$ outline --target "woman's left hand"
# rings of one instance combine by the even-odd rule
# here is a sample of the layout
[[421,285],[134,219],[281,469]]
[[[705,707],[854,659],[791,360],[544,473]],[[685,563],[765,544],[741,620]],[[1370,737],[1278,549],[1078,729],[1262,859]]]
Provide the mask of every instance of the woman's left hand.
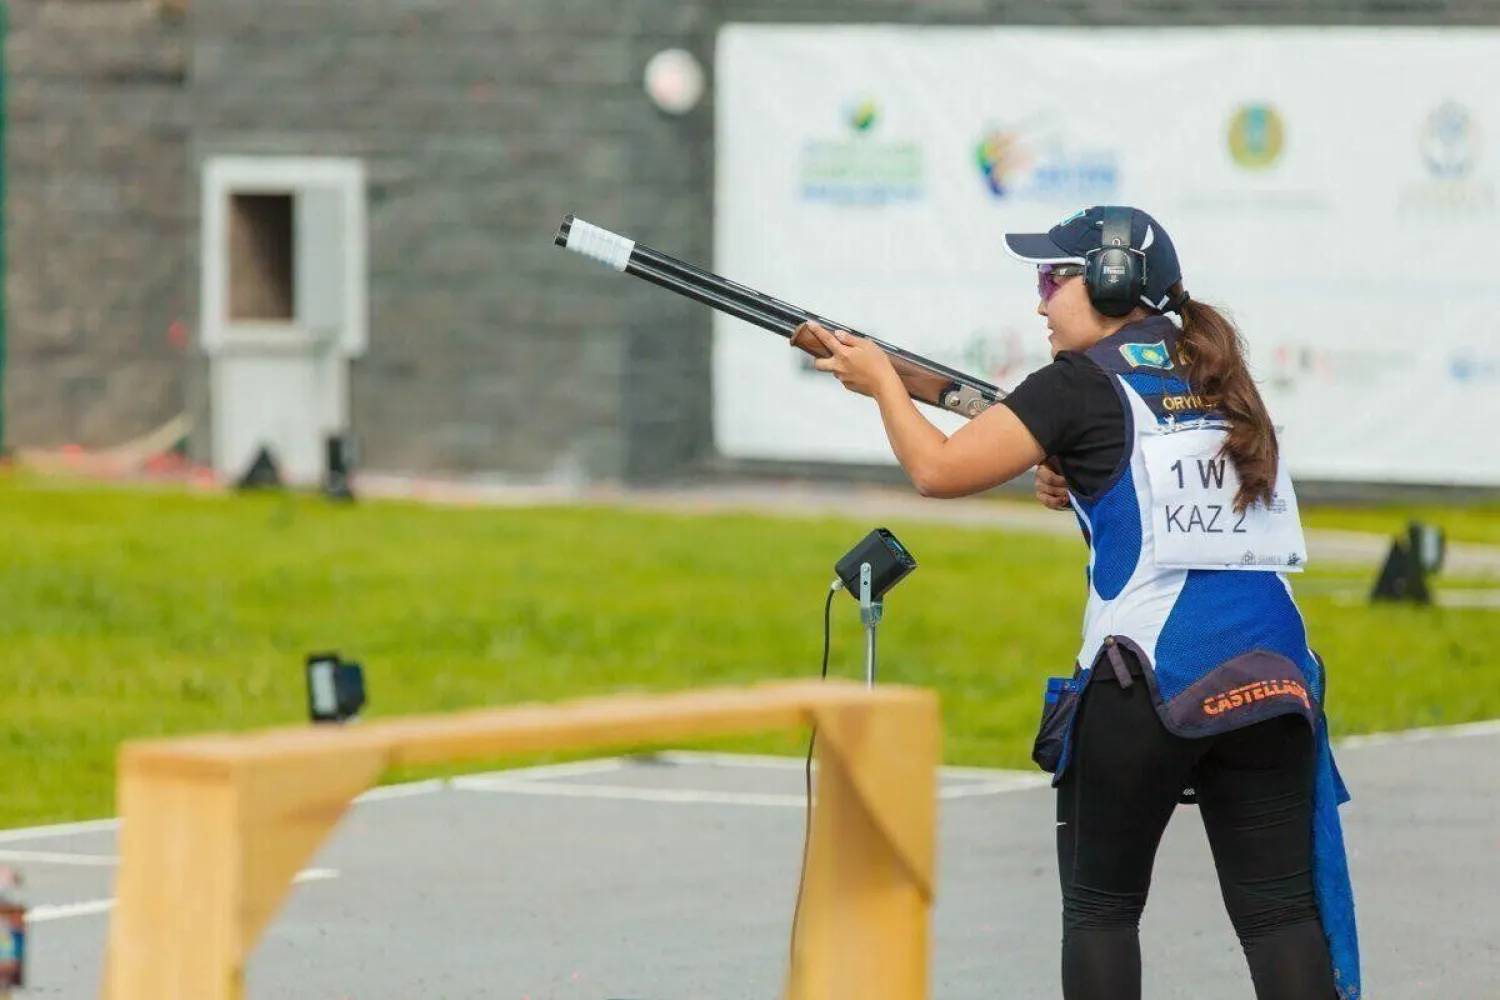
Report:
[[886,352],[872,341],[840,330],[830,331],[815,323],[804,323],[795,330],[791,340],[792,345],[819,356],[814,365],[815,369],[833,373],[848,390],[874,397],[883,385],[899,381],[899,377]]

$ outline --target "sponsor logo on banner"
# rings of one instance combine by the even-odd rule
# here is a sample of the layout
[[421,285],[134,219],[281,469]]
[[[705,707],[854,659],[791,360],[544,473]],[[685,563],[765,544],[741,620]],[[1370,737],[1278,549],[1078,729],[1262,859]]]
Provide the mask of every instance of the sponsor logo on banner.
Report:
[[1489,383],[1500,381],[1500,357],[1492,354],[1480,354],[1470,350],[1458,350],[1451,354],[1449,360],[1449,375],[1453,380],[1462,384]]
[[1488,175],[1482,175],[1479,170],[1483,140],[1478,122],[1466,105],[1447,99],[1431,109],[1417,127],[1414,151],[1421,163],[1425,177],[1403,185],[1399,193],[1398,212],[1403,215],[1475,217],[1492,213],[1496,206],[1494,184]]
[[1092,202],[1112,199],[1119,187],[1118,153],[1111,149],[1078,148],[1056,136],[1042,138],[1016,128],[990,128],[980,135],[974,147],[974,158],[982,181],[991,196],[1000,200]]
[[1384,350],[1364,348],[1326,348],[1297,343],[1280,343],[1273,347],[1270,383],[1276,390],[1289,393],[1305,386],[1318,388],[1365,387],[1382,379],[1409,378],[1413,359],[1412,352],[1401,350]]
[[1232,161],[1241,168],[1249,170],[1265,170],[1275,165],[1281,157],[1285,144],[1285,125],[1283,117],[1276,107],[1267,103],[1245,103],[1236,108],[1230,117],[1227,129],[1227,144]]
[[872,99],[864,98],[854,102],[846,113],[848,124],[855,132],[862,133],[870,132],[874,127],[880,116],[880,108]]
[[1050,347],[1035,333],[1025,334],[1014,328],[974,330],[963,344],[957,364],[961,368],[989,381],[1008,392],[1012,390],[1030,373],[1044,367],[1052,361]]
[[804,201],[836,204],[873,206],[921,200],[925,195],[925,172],[921,145],[914,141],[881,138],[882,110],[873,99],[860,98],[847,105],[841,114],[846,134],[837,137],[807,139],[802,146],[799,179],[800,194]]
[[1430,175],[1437,178],[1461,178],[1470,174],[1479,155],[1479,130],[1467,108],[1453,101],[1446,101],[1429,113],[1419,132],[1419,150]]
[[1285,162],[1288,149],[1289,124],[1286,113],[1272,103],[1257,99],[1246,99],[1229,107],[1222,131],[1216,139],[1233,168],[1229,175],[1214,186],[1200,187],[1190,178],[1176,190],[1177,205],[1188,210],[1221,213],[1260,213],[1282,212],[1305,218],[1310,213],[1323,213],[1330,209],[1326,190],[1291,187],[1278,167]]

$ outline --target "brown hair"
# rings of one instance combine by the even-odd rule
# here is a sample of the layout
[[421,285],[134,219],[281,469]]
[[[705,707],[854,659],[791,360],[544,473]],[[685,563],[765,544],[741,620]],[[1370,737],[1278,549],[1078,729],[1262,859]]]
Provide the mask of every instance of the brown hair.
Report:
[[[1196,392],[1208,398],[1219,414],[1230,422],[1230,430],[1223,450],[1233,462],[1242,484],[1233,504],[1237,514],[1256,501],[1271,504],[1279,459],[1278,446],[1272,421],[1248,368],[1242,338],[1233,323],[1214,307],[1189,298],[1179,309],[1182,331],[1179,340],[1179,358],[1187,366],[1189,383]],[[1175,299],[1183,296],[1180,282],[1170,290]]]

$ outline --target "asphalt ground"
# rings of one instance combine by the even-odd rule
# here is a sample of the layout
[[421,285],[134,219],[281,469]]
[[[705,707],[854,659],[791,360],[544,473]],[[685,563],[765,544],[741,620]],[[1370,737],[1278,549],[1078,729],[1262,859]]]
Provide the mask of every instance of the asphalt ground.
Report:
[[[781,988],[803,844],[805,805],[802,759],[663,753],[388,787],[361,798],[307,869],[251,957],[247,995],[268,1000],[458,1000],[469,997],[508,1000],[773,1000]],[[1342,742],[1336,752],[1354,800],[1342,809],[1360,918],[1366,996],[1374,1000],[1500,997],[1500,726],[1499,722]],[[1041,773],[944,768],[939,813],[938,893],[932,913],[932,1000],[1058,997],[1059,923],[1052,792]],[[117,824],[108,821],[0,833],[0,861],[23,869],[32,912],[29,997],[96,998],[111,900]],[[1247,971],[1221,903],[1200,821],[1193,806],[1182,806],[1166,832],[1142,929],[1146,997],[1218,1000],[1252,997]]]

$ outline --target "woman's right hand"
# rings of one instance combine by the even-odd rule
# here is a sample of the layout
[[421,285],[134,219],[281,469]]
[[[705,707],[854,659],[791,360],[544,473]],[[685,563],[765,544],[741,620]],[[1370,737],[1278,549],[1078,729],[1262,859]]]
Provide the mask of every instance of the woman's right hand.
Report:
[[1052,510],[1068,510],[1070,506],[1065,478],[1058,470],[1055,457],[1035,467],[1035,494],[1042,504]]

